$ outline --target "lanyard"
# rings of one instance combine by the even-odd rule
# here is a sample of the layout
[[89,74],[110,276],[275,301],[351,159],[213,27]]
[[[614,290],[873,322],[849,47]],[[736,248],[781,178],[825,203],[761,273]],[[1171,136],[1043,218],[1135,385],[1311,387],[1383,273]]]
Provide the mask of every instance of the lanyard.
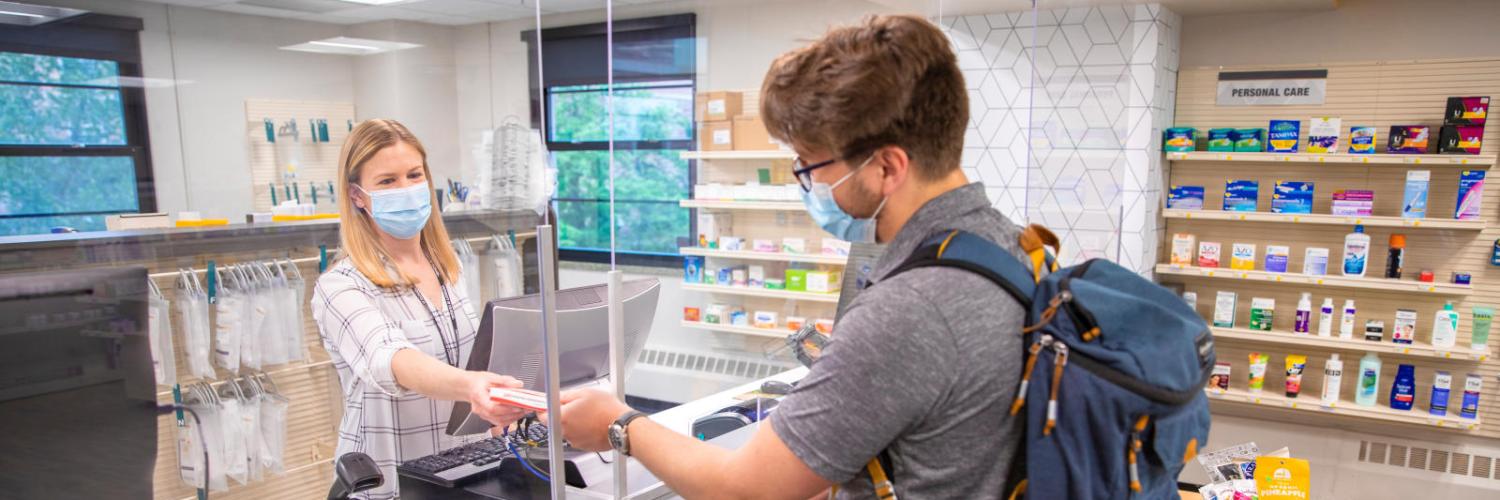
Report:
[[446,285],[434,264],[434,275],[438,277],[441,291],[450,317],[454,340],[451,346],[448,338],[444,336],[437,317],[420,290],[414,290],[416,296],[433,321],[435,327],[438,331],[438,335],[443,347],[444,354],[448,364],[458,369],[457,355],[452,351],[457,349],[458,325],[454,308]]

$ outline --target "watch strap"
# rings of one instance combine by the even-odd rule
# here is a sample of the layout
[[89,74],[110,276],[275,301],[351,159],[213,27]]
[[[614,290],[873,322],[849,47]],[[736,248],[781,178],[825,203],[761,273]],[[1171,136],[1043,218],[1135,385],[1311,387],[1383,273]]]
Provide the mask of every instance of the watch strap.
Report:
[[613,428],[618,429],[618,442],[612,443],[617,451],[626,456],[630,456],[630,448],[628,438],[628,425],[638,418],[645,417],[645,413],[635,410],[630,410],[616,419],[612,426]]

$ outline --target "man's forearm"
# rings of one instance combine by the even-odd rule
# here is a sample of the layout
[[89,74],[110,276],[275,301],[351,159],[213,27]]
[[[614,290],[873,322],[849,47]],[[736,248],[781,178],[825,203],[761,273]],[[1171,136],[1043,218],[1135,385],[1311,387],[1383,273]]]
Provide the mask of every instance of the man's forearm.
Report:
[[730,451],[673,431],[655,422],[644,418],[633,421],[628,430],[632,456],[643,464],[677,494],[687,499],[708,498],[748,498],[747,492],[740,490],[735,477],[739,471],[730,470]]

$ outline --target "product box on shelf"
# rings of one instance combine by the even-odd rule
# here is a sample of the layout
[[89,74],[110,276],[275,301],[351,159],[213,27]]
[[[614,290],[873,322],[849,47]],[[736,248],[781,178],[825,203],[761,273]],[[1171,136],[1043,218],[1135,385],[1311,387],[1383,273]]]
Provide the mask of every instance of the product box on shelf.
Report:
[[1287,272],[1289,263],[1290,247],[1282,245],[1266,245],[1265,260],[1263,267],[1264,271],[1282,273]]
[[1300,140],[1300,120],[1271,120],[1269,126],[1267,152],[1286,153],[1297,153]]
[[1430,127],[1423,125],[1392,125],[1388,139],[1387,153],[1404,154],[1426,154],[1428,150]]
[[726,251],[743,251],[743,238],[732,236],[720,236],[718,243],[720,249]]
[[1256,259],[1256,244],[1250,243],[1234,243],[1231,248],[1231,253],[1230,268],[1237,270],[1254,270]]
[[1314,183],[1310,182],[1290,181],[1277,181],[1273,194],[1272,213],[1297,214],[1311,214],[1313,206]]
[[1426,216],[1431,171],[1421,170],[1407,171],[1405,189],[1403,199],[1401,216],[1405,218],[1422,218]]
[[1486,174],[1486,170],[1466,170],[1461,172],[1459,182],[1455,212],[1455,219],[1462,220],[1475,220],[1479,218],[1484,182]]
[[1481,126],[1485,125],[1489,103],[1489,96],[1479,96],[1475,97],[1448,97],[1444,120],[1444,125],[1472,125]]
[[773,151],[781,149],[779,145],[771,141],[770,135],[759,116],[739,116],[732,119],[733,141],[734,151]]
[[1333,192],[1331,210],[1332,215],[1351,216],[1369,216],[1373,214],[1374,191],[1369,190],[1341,190]]
[[722,304],[711,304],[704,309],[703,314],[703,323],[718,324],[726,323],[727,306]]
[[1235,150],[1234,129],[1228,128],[1217,128],[1208,130],[1208,135],[1207,150],[1214,152],[1232,152]]
[[774,240],[764,239],[753,239],[752,249],[756,252],[773,253],[777,253],[779,249]]
[[1246,128],[1244,129],[1236,129],[1233,136],[1235,152],[1262,152],[1265,148],[1265,134],[1266,130],[1261,128]]
[[703,268],[705,264],[705,259],[700,256],[684,256],[684,282],[689,283],[703,283]]
[[825,335],[832,334],[834,323],[833,319],[817,319],[814,323],[815,330]]
[[711,284],[716,284],[728,286],[733,284],[733,268],[727,267],[718,269],[715,275],[716,279]]
[[718,248],[718,239],[730,230],[732,219],[731,214],[721,213],[712,213],[705,211],[699,211],[697,219],[698,225],[698,247],[703,248]]
[[1376,128],[1369,126],[1353,126],[1350,128],[1349,153],[1354,154],[1372,154],[1376,152]]
[[802,238],[793,238],[789,237],[782,240],[782,252],[789,253],[803,254],[807,252],[806,240]]
[[701,122],[706,121],[728,121],[740,115],[742,111],[743,93],[728,91],[706,91],[697,94],[696,119]]
[[748,271],[745,266],[737,266],[731,269],[731,285],[741,287],[748,286]]
[[1438,145],[1438,152],[1444,154],[1464,154],[1475,155],[1480,154],[1484,128],[1480,126],[1450,125],[1444,125],[1440,130]]
[[782,278],[765,278],[764,283],[764,288],[770,290],[786,290],[785,280]]
[[750,265],[748,267],[746,287],[747,286],[754,288],[764,288],[765,272],[764,266],[758,265]]
[[1170,186],[1169,195],[1167,202],[1167,209],[1192,210],[1202,210],[1204,203],[1204,198],[1205,190],[1203,186],[1175,186]]
[[1233,328],[1235,323],[1237,298],[1236,292],[1222,291],[1218,291],[1216,297],[1212,326],[1224,328]]
[[777,322],[778,313],[770,311],[755,311],[753,317],[752,326],[759,328],[772,329],[777,327],[778,321]]
[[801,330],[806,323],[806,318],[798,316],[788,316],[786,319],[786,327],[788,330],[797,331]]
[[729,313],[729,324],[736,326],[749,326],[749,318],[746,312],[742,308],[736,307],[731,309]]
[[834,238],[821,238],[821,252],[823,255],[848,256],[851,248],[851,243],[846,241],[841,240]]
[[1339,149],[1339,143],[1341,128],[1341,118],[1320,117],[1309,119],[1307,143],[1307,153],[1337,153]]
[[723,121],[706,121],[700,122],[699,133],[699,149],[703,151],[734,151],[733,128],[733,121],[725,120]]
[[1163,147],[1163,151],[1168,152],[1190,152],[1195,151],[1195,141],[1196,129],[1188,127],[1173,127],[1164,130]]
[[785,272],[785,289],[788,291],[807,291],[807,282],[809,270],[804,269],[787,269]]
[[1221,246],[1219,242],[1214,242],[1204,241],[1199,243],[1198,248],[1198,253],[1197,264],[1199,267],[1212,268],[1218,268],[1221,264]]
[[837,271],[808,271],[806,274],[806,291],[817,293],[834,293],[840,291],[841,279],[841,273]]
[[684,312],[683,317],[684,321],[697,322],[701,321],[701,312],[699,308],[689,306],[684,308]]
[[1173,265],[1186,266],[1192,265],[1194,250],[1196,243],[1194,234],[1176,233],[1172,237],[1172,243],[1169,262]]
[[1258,196],[1258,181],[1252,180],[1231,180],[1226,182],[1223,199],[1222,210],[1228,211],[1253,212],[1257,210]]

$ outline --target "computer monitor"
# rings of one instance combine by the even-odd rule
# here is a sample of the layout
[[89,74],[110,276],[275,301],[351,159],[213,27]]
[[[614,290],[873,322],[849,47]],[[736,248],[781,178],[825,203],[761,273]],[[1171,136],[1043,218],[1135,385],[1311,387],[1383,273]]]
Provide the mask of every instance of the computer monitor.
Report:
[[[511,376],[523,382],[528,389],[545,391],[544,358],[540,294],[493,300],[486,305],[467,369]],[[555,302],[559,355],[560,387],[572,387],[609,376],[608,285],[595,285],[557,291]],[[656,311],[660,288],[659,280],[651,278],[623,282],[621,288],[624,311],[624,368],[627,374],[646,343]],[[446,431],[451,435],[471,434],[487,431],[492,425],[472,414],[468,402],[456,402]]]
[[130,267],[0,274],[0,451],[0,496],[19,498],[151,498],[158,443],[155,384],[147,330],[148,290],[146,269]]

